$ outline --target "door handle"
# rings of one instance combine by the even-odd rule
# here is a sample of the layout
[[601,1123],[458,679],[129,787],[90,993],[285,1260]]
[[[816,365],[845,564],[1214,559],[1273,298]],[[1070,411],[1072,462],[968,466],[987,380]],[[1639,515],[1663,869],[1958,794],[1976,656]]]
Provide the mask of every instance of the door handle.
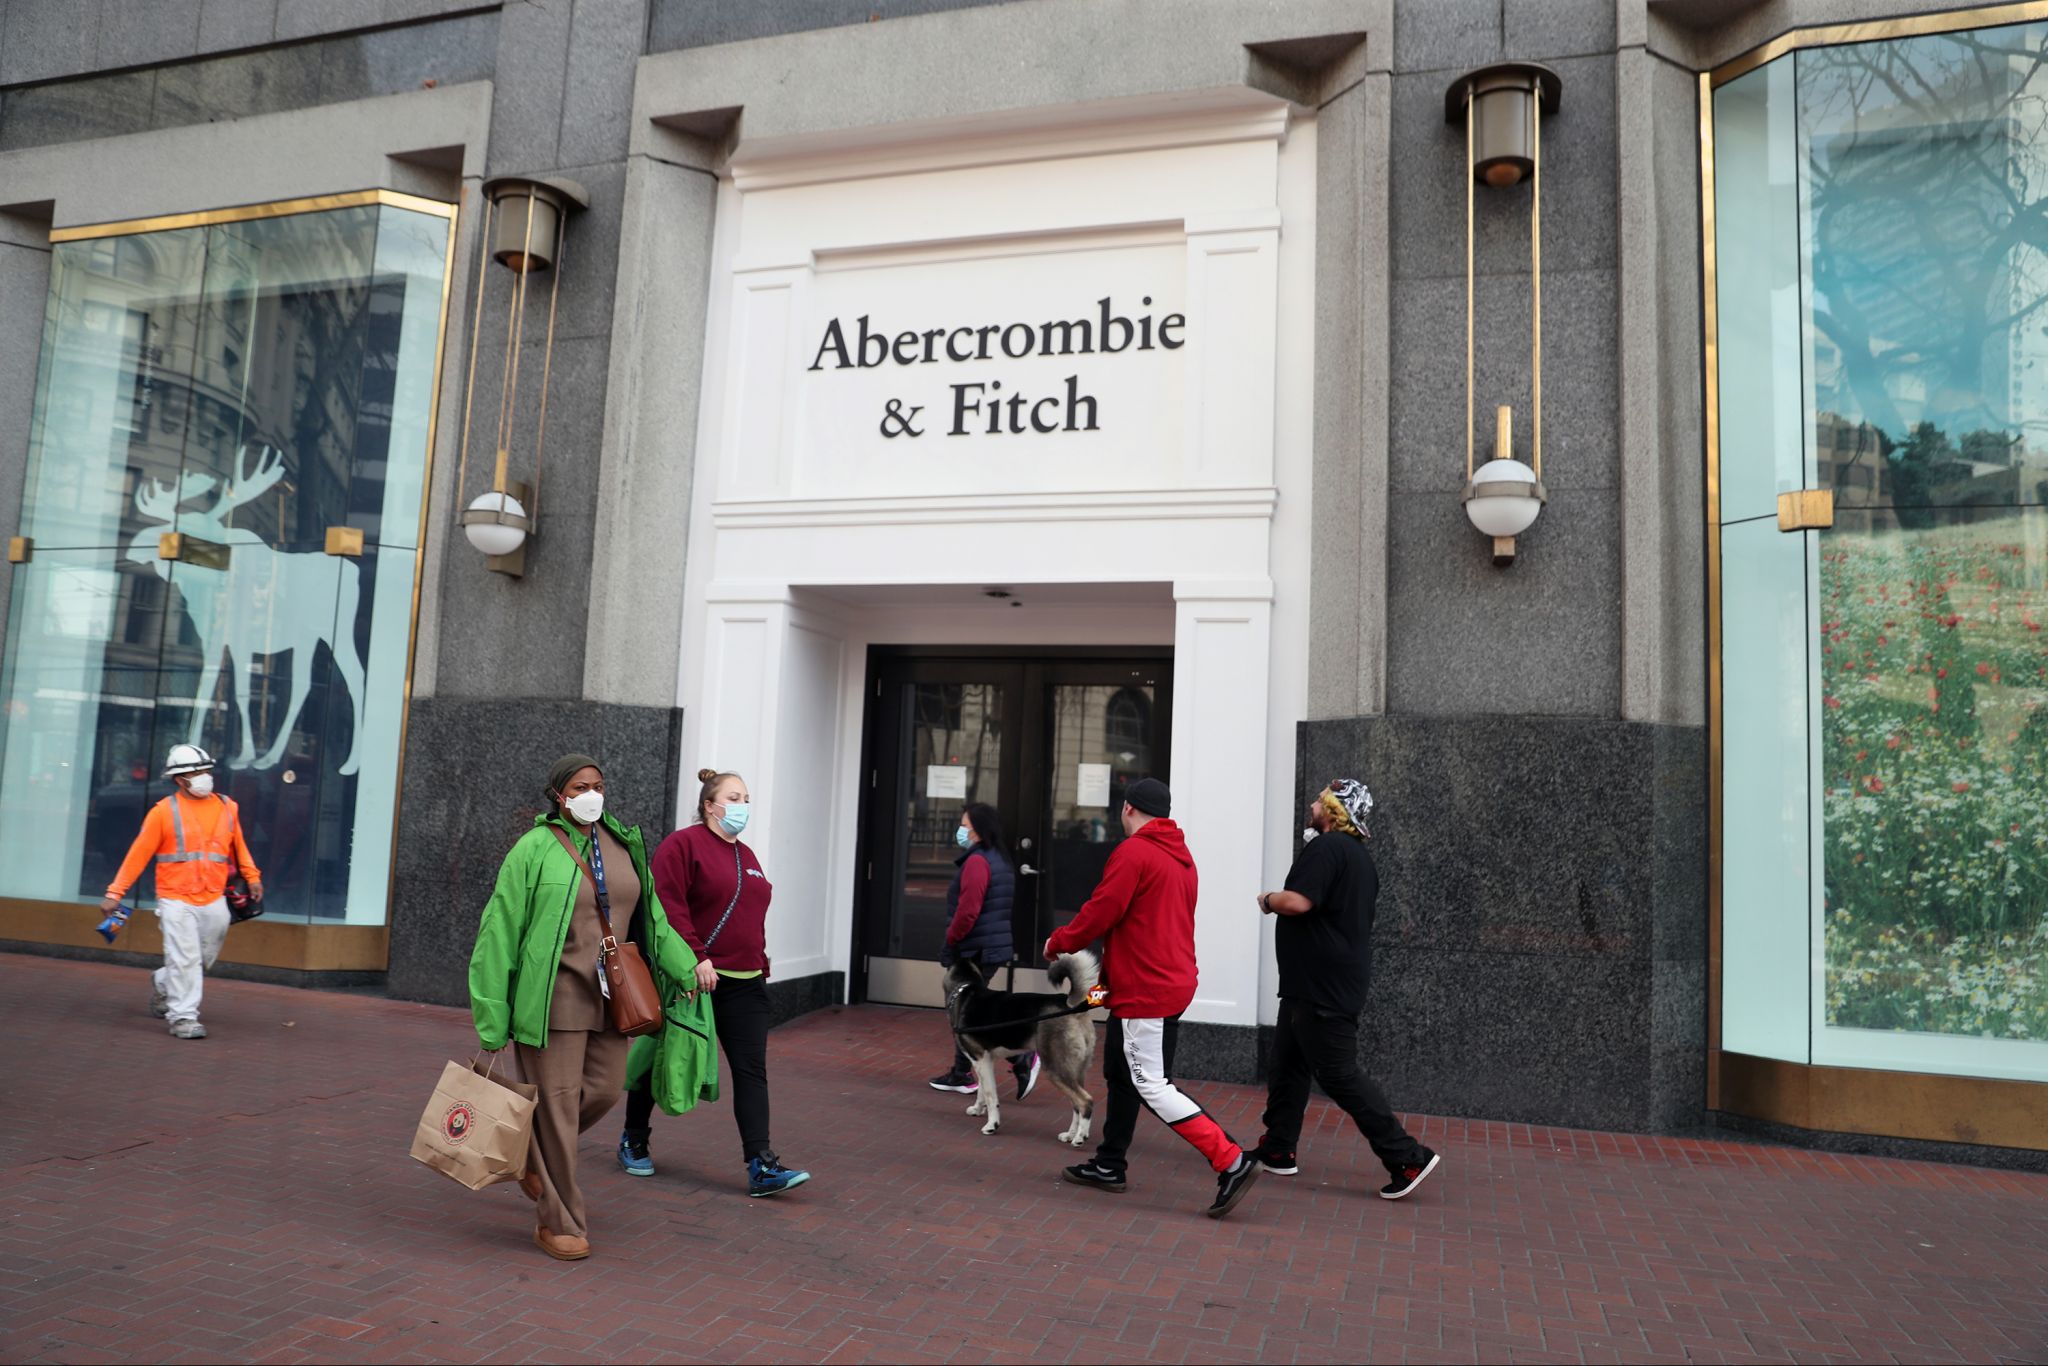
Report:
[[1018,865],[1017,871],[1019,875],[1028,876],[1035,876],[1039,875],[1039,871],[1027,863]]

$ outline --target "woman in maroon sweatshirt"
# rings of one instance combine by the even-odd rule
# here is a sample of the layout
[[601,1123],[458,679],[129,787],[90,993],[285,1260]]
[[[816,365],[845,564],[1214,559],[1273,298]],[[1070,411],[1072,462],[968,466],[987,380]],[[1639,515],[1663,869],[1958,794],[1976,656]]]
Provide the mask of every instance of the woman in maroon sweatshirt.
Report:
[[[770,1112],[765,1053],[772,1012],[766,986],[769,963],[765,947],[765,921],[773,890],[754,852],[739,839],[749,820],[751,804],[746,785],[739,775],[704,769],[696,822],[666,837],[650,861],[657,894],[673,928],[688,942],[698,959],[698,989],[715,992],[712,1017],[724,1054],[752,1197],[777,1195],[809,1180],[809,1172],[785,1168],[769,1145]],[[619,1146],[620,1165],[632,1176],[652,1176],[654,1169],[648,1149],[654,1101],[650,1081],[628,1095],[626,1122]]]

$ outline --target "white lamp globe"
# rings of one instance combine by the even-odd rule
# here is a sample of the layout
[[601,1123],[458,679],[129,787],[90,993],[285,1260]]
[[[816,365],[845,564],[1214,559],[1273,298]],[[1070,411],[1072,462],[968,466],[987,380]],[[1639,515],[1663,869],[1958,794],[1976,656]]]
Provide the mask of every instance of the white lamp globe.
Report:
[[1529,467],[1514,459],[1494,459],[1479,466],[1474,473],[1465,506],[1469,519],[1478,531],[1490,537],[1509,538],[1519,536],[1532,526],[1542,507],[1535,478]]
[[[486,520],[468,520],[464,526],[466,537],[475,549],[488,556],[500,556],[512,554],[520,548],[527,536],[526,527],[518,525],[506,525]],[[525,518],[525,509],[511,494],[493,491],[482,494],[467,507],[470,512],[491,515],[501,512],[512,517]]]

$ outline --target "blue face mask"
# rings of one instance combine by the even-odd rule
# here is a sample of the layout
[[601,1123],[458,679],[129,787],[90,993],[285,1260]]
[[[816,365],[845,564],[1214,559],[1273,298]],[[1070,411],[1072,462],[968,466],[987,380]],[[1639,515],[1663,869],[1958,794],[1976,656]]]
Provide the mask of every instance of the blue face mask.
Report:
[[959,848],[966,849],[972,845],[972,839],[969,829],[964,825],[956,828],[956,844]]
[[729,803],[725,809],[725,813],[720,819],[719,824],[729,834],[736,836],[742,833],[748,824],[750,813],[750,805],[743,803]]

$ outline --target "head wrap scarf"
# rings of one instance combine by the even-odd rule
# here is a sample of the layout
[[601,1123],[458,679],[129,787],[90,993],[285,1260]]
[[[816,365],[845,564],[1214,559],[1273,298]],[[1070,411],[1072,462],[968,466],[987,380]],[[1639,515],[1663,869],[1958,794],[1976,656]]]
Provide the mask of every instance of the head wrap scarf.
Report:
[[601,774],[601,767],[594,758],[580,753],[571,753],[558,758],[548,772],[546,794],[551,804],[557,803],[563,787],[583,768],[598,768]]
[[1367,819],[1375,804],[1374,798],[1364,784],[1354,779],[1341,778],[1331,782],[1319,800],[1332,819],[1333,828],[1361,838],[1370,838]]

